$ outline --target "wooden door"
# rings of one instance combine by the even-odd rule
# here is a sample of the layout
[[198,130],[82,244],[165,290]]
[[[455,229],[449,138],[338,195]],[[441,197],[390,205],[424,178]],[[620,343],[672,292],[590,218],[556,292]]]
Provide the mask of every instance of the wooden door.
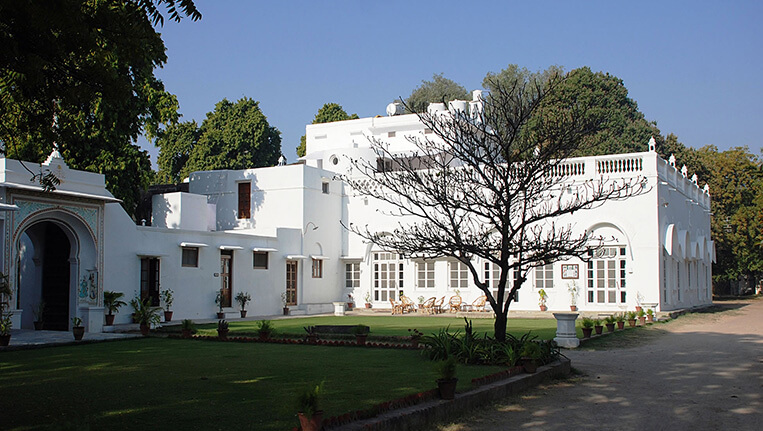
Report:
[[232,252],[229,250],[223,250],[221,253],[221,268],[220,275],[221,281],[222,303],[223,307],[232,307]]
[[297,281],[298,261],[292,260],[287,260],[286,265],[286,299],[287,305],[297,305]]

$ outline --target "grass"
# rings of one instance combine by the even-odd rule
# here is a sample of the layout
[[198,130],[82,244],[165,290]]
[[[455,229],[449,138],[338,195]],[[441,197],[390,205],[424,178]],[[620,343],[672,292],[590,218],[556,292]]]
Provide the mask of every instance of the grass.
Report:
[[[368,325],[371,329],[370,336],[409,336],[408,329],[417,329],[427,335],[438,332],[441,328],[450,327],[452,332],[459,330],[463,333],[464,323],[464,318],[431,316],[317,316],[301,318],[276,320],[272,321],[278,334],[289,334],[300,337],[305,335],[304,327],[312,325],[356,325],[361,324]],[[556,319],[509,319],[508,332],[516,336],[520,336],[530,331],[541,339],[551,339],[555,337],[556,327]],[[256,321],[235,321],[230,323],[230,336],[256,334]],[[492,336],[494,319],[472,319],[474,331],[478,334],[486,333]],[[216,335],[216,324],[197,325],[201,335]],[[173,331],[179,331],[179,328],[174,328]]]
[[[323,380],[326,393],[322,407],[327,417],[370,407],[376,404],[434,388],[436,376],[432,364],[415,351],[253,343],[227,343],[206,341],[148,338],[116,342],[5,352],[0,355],[0,392],[8,396],[0,421],[5,430],[54,429],[118,429],[122,430],[167,429],[207,430],[228,429],[285,430],[297,425],[295,402],[298,393],[309,385]],[[458,366],[459,390],[469,389],[471,379],[500,371],[502,367],[476,366]],[[393,332],[400,331],[387,325],[375,325]],[[282,329],[294,327],[295,322],[289,322]]]

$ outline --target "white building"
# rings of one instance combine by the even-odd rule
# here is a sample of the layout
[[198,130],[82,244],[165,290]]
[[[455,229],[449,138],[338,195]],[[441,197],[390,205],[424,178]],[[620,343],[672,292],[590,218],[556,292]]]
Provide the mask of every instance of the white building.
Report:
[[[14,294],[10,301],[15,327],[32,328],[33,309],[44,300],[46,328],[68,329],[71,316],[82,317],[89,332],[103,330],[103,290],[124,292],[128,300],[139,295],[158,303],[160,290],[174,290],[174,319],[214,317],[217,310],[214,300],[218,291],[224,289],[228,317],[239,315],[233,297],[240,291],[251,293],[250,315],[280,315],[283,293],[293,315],[331,312],[333,301],[346,301],[349,294],[361,305],[368,295],[375,307],[386,308],[404,292],[410,298],[450,297],[458,290],[466,303],[481,295],[460,263],[444,259],[432,261],[408,261],[362,240],[341,227],[350,223],[367,224],[379,232],[392,230],[393,221],[379,213],[374,202],[362,196],[353,196],[335,174],[350,172],[348,157],[376,160],[368,138],[378,138],[390,143],[392,153],[412,151],[406,135],[432,136],[414,115],[399,115],[394,106],[387,110],[394,115],[307,126],[307,154],[303,163],[259,169],[194,172],[189,179],[189,191],[154,195],[151,226],[136,226],[105,187],[103,175],[69,169],[55,150],[42,166],[24,162],[32,171],[52,170],[62,181],[54,192],[42,192],[19,161],[0,158],[0,203],[18,206],[18,211],[0,212],[0,230],[4,246],[1,264]],[[612,239],[587,262],[575,259],[536,269],[511,309],[538,310],[538,289],[545,288],[549,311],[568,310],[571,303],[570,287],[577,286],[576,306],[582,311],[615,312],[633,308],[639,304],[663,311],[711,303],[711,263],[715,255],[710,237],[710,197],[687,172],[660,158],[651,146],[648,152],[568,159],[569,180],[646,177],[650,191],[627,200],[608,202],[595,210],[581,211],[562,220],[581,232],[585,229]],[[130,321],[129,307],[118,314],[116,324]],[[489,263],[478,263],[489,279],[494,275]]]

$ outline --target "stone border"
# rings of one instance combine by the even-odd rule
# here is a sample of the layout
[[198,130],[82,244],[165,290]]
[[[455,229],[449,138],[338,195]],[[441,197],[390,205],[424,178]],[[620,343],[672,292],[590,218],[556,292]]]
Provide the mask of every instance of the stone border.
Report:
[[571,371],[571,363],[569,359],[561,357],[558,361],[538,368],[537,372],[533,374],[522,374],[500,381],[484,385],[464,393],[457,394],[455,399],[450,401],[440,400],[426,402],[410,407],[387,412],[376,417],[328,429],[340,431],[400,431],[425,428],[436,422],[445,422],[480,407],[488,406],[500,399],[513,395],[558,376],[568,376]]

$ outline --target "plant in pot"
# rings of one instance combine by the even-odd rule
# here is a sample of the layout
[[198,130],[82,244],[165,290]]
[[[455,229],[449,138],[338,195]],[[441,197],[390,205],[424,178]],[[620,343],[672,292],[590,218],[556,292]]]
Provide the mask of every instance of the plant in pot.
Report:
[[601,321],[599,318],[595,318],[597,319],[594,319],[594,329],[597,335],[598,335],[602,334],[603,328],[603,326]]
[[240,292],[234,297],[235,301],[239,304],[240,308],[240,314],[241,318],[245,318],[247,313],[246,306],[251,300],[251,294],[244,292]]
[[303,327],[307,334],[307,342],[311,344],[316,344],[318,339],[318,334],[315,326],[306,326],[308,327]]
[[181,323],[181,334],[182,338],[191,338],[194,333],[195,335],[196,331],[194,322],[190,319],[184,319]]
[[282,292],[281,295],[281,300],[283,308],[283,315],[288,315],[289,313],[288,301],[287,294],[286,292]]
[[568,283],[568,290],[570,294],[570,310],[573,311],[577,311],[576,301],[577,301],[578,292],[578,288],[577,283],[573,281],[574,282]]
[[134,310],[134,318],[140,326],[141,335],[147,336],[149,333],[151,325],[155,325],[159,324],[161,320],[159,314],[160,307],[154,307],[150,305],[150,299],[140,300],[136,299],[131,300],[131,305]]
[[423,335],[424,334],[416,329],[408,329],[408,331],[410,335],[411,343],[412,347],[417,348],[421,339]]
[[347,308],[348,312],[352,310],[354,306],[354,302],[353,298],[351,294],[348,294]]
[[370,328],[366,325],[358,324],[353,329],[353,333],[356,338],[356,343],[359,345],[365,345],[368,334],[370,332]]
[[297,402],[298,416],[302,431],[317,431],[321,429],[323,412],[319,406],[319,400],[323,390],[323,382],[319,384],[311,386],[299,394]]
[[167,289],[161,292],[161,299],[164,304],[165,309],[164,314],[164,318],[165,322],[170,322],[172,318],[173,313],[170,309],[174,301],[174,296],[173,298],[174,291],[170,289]]
[[538,363],[542,356],[542,350],[540,345],[534,341],[528,340],[523,343],[522,348],[520,352],[520,356],[523,368],[526,373],[535,373],[537,369]]
[[627,314],[627,320],[629,324],[630,327],[635,327],[636,325],[636,321],[637,313],[634,311],[628,311]]
[[82,319],[76,316],[71,319],[73,335],[75,340],[78,341],[82,340],[84,333],[85,329],[82,325]]
[[539,306],[541,311],[546,311],[547,309],[546,303],[548,298],[548,296],[544,289],[540,289],[538,293],[539,295]]
[[218,310],[216,315],[218,320],[219,319],[224,319],[225,315],[223,311],[223,294],[222,290],[218,290],[216,294],[215,300],[215,304],[218,306]]
[[582,326],[582,330],[584,338],[590,338],[593,331],[594,321],[594,320],[588,317],[583,317],[582,320],[581,324]]
[[34,317],[33,325],[35,330],[42,330],[44,322],[43,323],[44,315],[45,304],[42,300],[35,306],[31,306]]
[[608,333],[614,332],[615,328],[615,323],[616,319],[614,315],[610,315],[605,318],[605,322],[607,329]]
[[259,320],[257,323],[257,330],[260,340],[268,340],[275,331],[275,328],[270,320]]
[[451,400],[455,398],[455,392],[458,380],[456,377],[456,362],[455,357],[451,355],[444,360],[439,362],[435,365],[437,373],[439,377],[437,380],[438,389],[440,398],[446,400]]
[[2,309],[0,309],[0,346],[8,346],[11,338],[12,318],[13,313],[11,312],[4,313]]
[[647,321],[650,322],[654,322],[654,311],[651,309],[647,309],[646,313]]
[[372,299],[370,291],[368,293],[367,291],[364,298],[365,300],[365,308],[369,309],[372,308],[371,299]]
[[223,319],[218,321],[217,331],[219,339],[226,340],[227,338],[228,333],[229,331],[229,324]]
[[625,317],[624,313],[618,313],[615,315],[615,319],[618,329],[620,330],[624,329]]
[[645,319],[646,321],[646,314],[643,309],[639,310],[637,312],[639,323],[642,326],[646,324]]
[[104,291],[104,307],[108,313],[105,317],[106,325],[109,326],[113,324],[115,317],[114,313],[118,312],[120,307],[121,307],[127,304],[121,299],[125,296],[123,292]]

